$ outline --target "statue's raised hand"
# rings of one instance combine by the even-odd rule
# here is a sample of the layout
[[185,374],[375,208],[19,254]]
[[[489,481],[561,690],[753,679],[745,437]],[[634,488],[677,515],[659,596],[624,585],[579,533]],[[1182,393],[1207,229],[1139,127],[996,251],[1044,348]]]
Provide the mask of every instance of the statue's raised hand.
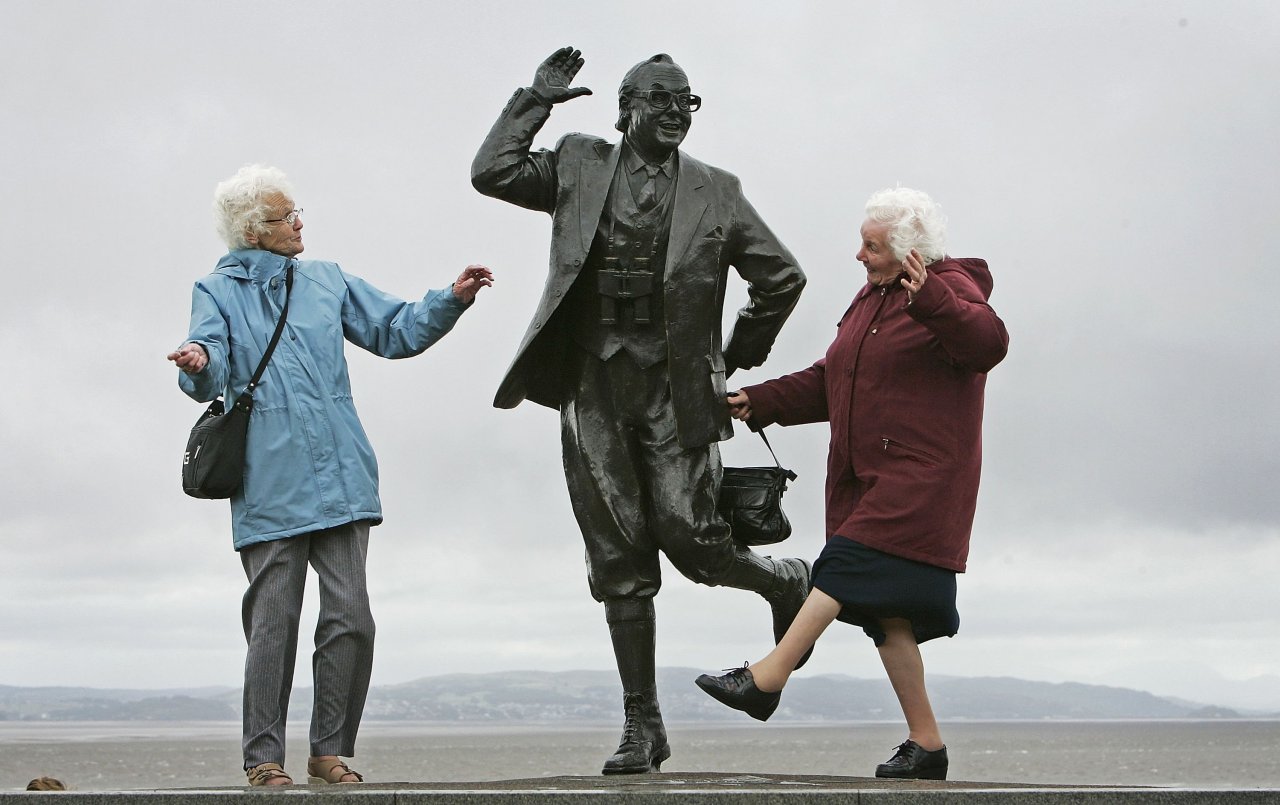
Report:
[[531,88],[536,94],[549,103],[556,104],[584,95],[593,94],[589,88],[569,86],[584,63],[581,52],[569,46],[557,50],[538,67]]

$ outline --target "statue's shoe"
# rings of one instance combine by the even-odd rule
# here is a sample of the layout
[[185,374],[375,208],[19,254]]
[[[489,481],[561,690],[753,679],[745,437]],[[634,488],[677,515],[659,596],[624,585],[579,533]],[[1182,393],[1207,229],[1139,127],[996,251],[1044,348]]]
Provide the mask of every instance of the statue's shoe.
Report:
[[671,753],[658,706],[655,692],[648,691],[641,693],[624,693],[624,704],[625,718],[623,735],[619,746],[614,754],[604,764],[601,774],[634,774],[660,771],[661,764],[670,757]]
[[[811,572],[811,565],[804,560],[796,558],[784,558],[774,560],[778,576],[776,591],[765,596],[771,607],[773,618],[773,629],[775,645],[781,641],[802,607],[810,590]],[[810,647],[795,665],[796,669],[802,668],[812,655],[813,646]]]

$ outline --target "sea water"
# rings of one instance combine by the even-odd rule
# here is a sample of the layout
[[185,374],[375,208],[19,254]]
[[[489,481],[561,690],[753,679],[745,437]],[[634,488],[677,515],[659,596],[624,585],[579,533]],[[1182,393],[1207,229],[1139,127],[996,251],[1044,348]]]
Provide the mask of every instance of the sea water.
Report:
[[[951,780],[1056,784],[1229,788],[1280,788],[1280,721],[1238,720],[1140,721],[950,722],[941,726],[949,747]],[[243,786],[238,723],[112,722],[0,722],[0,790],[19,790],[33,777],[51,775],[80,791]],[[409,783],[507,780],[567,775],[596,775],[620,738],[620,726],[484,726],[365,721],[352,764],[371,782]],[[886,760],[906,734],[900,723],[706,725],[668,724],[672,756],[662,771],[873,776],[875,765]],[[305,779],[306,737],[304,724],[289,730],[286,769],[300,782]]]

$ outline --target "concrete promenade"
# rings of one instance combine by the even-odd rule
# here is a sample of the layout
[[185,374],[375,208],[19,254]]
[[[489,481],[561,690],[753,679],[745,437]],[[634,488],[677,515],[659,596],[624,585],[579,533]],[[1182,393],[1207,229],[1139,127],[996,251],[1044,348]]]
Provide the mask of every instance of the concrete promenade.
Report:
[[375,783],[352,786],[295,786],[270,789],[223,788],[122,791],[0,792],[0,805],[28,805],[39,800],[84,805],[225,805],[263,802],[263,797],[284,797],[288,802],[309,796],[326,805],[469,805],[489,802],[498,805],[583,805],[618,803],[625,805],[738,805],[835,805],[951,805],[1064,805],[1068,803],[1145,805],[1280,805],[1280,789],[1202,790],[1151,787],[1045,786],[972,782],[889,781],[872,778],[798,775],[760,775],[699,772],[607,777],[568,776],[486,782],[448,783]]

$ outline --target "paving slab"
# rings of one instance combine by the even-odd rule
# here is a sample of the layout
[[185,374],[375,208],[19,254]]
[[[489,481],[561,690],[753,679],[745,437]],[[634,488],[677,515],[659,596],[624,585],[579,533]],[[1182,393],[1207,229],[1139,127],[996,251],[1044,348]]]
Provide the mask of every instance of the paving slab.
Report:
[[326,786],[292,786],[266,789],[228,788],[117,791],[0,792],[0,805],[26,805],[48,797],[79,805],[228,805],[241,802],[262,805],[265,797],[286,799],[313,798],[325,805],[468,805],[593,805],[606,802],[630,805],[826,805],[950,805],[1027,805],[1081,803],[1085,805],[1280,805],[1280,789],[1197,789],[1146,787],[1070,786],[954,781],[897,781],[863,777],[695,772],[613,776],[567,776],[481,782],[411,782]]

